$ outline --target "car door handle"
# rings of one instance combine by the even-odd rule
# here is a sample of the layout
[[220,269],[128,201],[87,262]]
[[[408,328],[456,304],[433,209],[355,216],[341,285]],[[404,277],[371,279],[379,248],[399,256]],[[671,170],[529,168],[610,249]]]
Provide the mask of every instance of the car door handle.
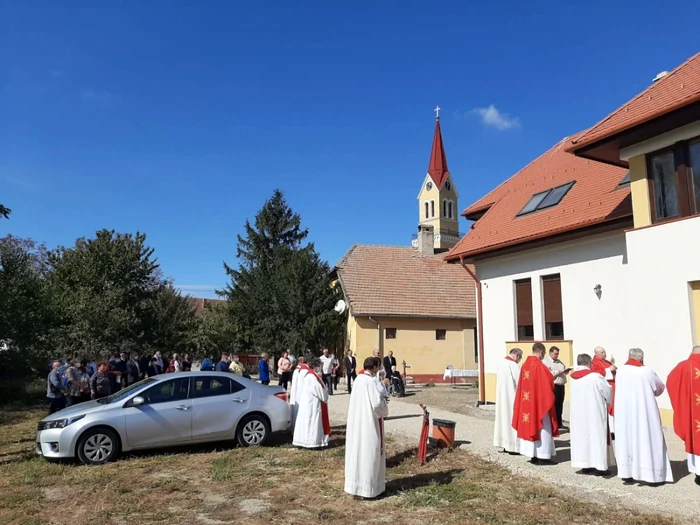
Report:
[[238,398],[233,398],[232,402],[233,401],[239,403],[241,403],[247,401],[247,398],[236,397]]
[[186,405],[181,405],[177,407],[175,407],[179,410],[184,410],[182,411],[190,410],[191,407]]

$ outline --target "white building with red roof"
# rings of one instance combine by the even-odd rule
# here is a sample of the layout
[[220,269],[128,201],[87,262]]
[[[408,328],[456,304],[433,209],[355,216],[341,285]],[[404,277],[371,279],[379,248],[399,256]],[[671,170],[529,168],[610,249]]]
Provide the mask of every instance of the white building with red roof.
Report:
[[[700,191],[700,53],[671,72],[657,75],[650,87],[588,130],[563,140],[464,211],[463,216],[474,221],[469,232],[446,255],[447,261],[474,265],[477,282],[477,309],[480,335],[479,350],[483,353],[482,402],[495,401],[496,364],[516,345],[528,353],[534,341],[561,348],[560,359],[570,366],[578,353],[592,354],[595,346],[603,346],[619,363],[625,363],[630,347],[645,349],[645,362],[664,379],[677,362],[687,357],[694,344],[700,344]],[[672,423],[672,413],[667,395],[658,399],[665,425]]]

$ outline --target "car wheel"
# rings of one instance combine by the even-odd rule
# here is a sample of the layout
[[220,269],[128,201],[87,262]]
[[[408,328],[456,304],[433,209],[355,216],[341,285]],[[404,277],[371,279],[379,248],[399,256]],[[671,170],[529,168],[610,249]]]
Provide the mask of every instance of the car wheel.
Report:
[[116,458],[119,450],[119,444],[117,436],[112,430],[104,428],[97,428],[86,431],[80,439],[77,446],[77,453],[79,461],[86,465],[97,465],[106,463]]
[[270,426],[266,419],[262,416],[253,414],[254,415],[245,416],[238,425],[236,435],[239,445],[246,447],[251,446],[256,446],[264,444],[270,433]]

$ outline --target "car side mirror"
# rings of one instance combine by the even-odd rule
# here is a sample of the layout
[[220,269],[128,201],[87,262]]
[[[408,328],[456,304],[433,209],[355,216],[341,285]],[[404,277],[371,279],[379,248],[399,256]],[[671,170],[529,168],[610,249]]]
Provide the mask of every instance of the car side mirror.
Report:
[[132,407],[136,407],[144,405],[147,401],[141,396],[135,396],[131,401],[131,405]]

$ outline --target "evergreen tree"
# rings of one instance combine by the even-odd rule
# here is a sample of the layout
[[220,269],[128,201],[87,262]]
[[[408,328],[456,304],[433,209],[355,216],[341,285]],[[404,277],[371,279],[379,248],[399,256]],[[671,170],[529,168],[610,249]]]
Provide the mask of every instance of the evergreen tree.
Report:
[[12,210],[2,205],[0,205],[0,218],[10,219],[9,218]]
[[228,299],[234,342],[239,350],[270,351],[277,352],[289,346],[300,352],[310,347],[315,350],[335,342],[342,327],[342,321],[333,310],[339,292],[330,286],[329,267],[319,257],[311,243],[303,245],[309,231],[301,228],[301,217],[288,206],[281,191],[276,189],[271,199],[266,202],[256,216],[254,227],[246,220],[244,237],[239,235],[237,254],[240,266],[235,269],[224,263],[225,270],[232,280],[220,294]]

